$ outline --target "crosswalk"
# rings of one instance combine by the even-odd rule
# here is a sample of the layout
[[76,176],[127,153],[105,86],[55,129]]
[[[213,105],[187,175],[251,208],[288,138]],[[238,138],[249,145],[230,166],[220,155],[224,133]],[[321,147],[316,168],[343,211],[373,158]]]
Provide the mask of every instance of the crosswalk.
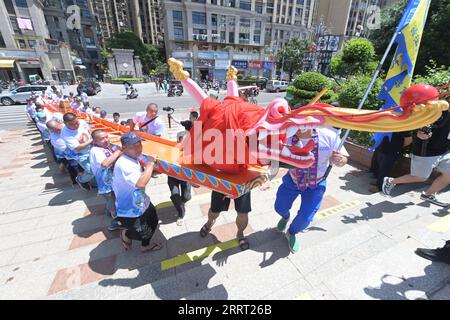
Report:
[[0,105],[0,129],[24,128],[29,121],[26,114],[24,110],[24,105],[18,105],[6,106]]

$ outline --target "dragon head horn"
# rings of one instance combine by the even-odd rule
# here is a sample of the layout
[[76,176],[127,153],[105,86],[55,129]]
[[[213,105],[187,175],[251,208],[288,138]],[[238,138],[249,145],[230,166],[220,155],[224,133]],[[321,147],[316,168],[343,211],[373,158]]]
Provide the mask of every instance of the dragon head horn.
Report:
[[168,61],[168,65],[169,63],[170,70],[174,76],[176,80],[186,80],[190,78],[190,76],[189,72],[183,70],[183,66],[184,67],[182,62],[173,58],[169,58]]

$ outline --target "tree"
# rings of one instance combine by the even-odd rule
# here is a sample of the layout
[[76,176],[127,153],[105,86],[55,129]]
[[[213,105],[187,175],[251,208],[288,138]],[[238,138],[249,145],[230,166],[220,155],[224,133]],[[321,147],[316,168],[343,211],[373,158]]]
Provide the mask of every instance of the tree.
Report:
[[278,65],[288,72],[289,76],[289,81],[293,80],[292,79],[293,75],[300,73],[303,67],[303,56],[307,49],[308,45],[308,41],[295,38],[289,41],[281,50],[278,55]]
[[[432,0],[424,30],[421,44],[415,68],[415,74],[422,74],[426,72],[426,67],[429,63],[433,59],[439,65],[450,65],[450,43],[448,35],[448,21],[450,21],[450,0]],[[384,53],[388,44],[393,35],[406,7],[407,1],[402,1],[382,10],[381,24],[381,28],[370,33],[370,39],[373,40],[376,49],[376,53],[381,57]],[[395,47],[390,54],[387,61],[391,61],[395,51]],[[385,70],[389,69],[390,62],[384,65]]]
[[113,48],[126,49],[133,49],[136,56],[139,56],[142,62],[143,68],[144,73],[148,73],[151,70],[156,68],[159,64],[164,62],[165,57],[163,52],[159,46],[155,46],[143,43],[141,39],[134,33],[129,31],[127,32],[117,33],[112,35],[108,41],[107,46],[109,50]]
[[292,86],[289,86],[287,90],[287,97],[290,106],[293,107],[298,104],[305,105],[309,103],[312,99],[316,97],[323,88],[328,88],[329,90],[322,96],[321,101],[327,103],[336,102],[337,97],[334,91],[335,85],[332,80],[321,74],[316,72],[305,72],[298,76],[295,80]]
[[369,74],[373,74],[377,67],[378,63],[376,60],[375,49],[373,45],[369,40],[362,38],[354,38],[345,42],[341,53],[331,59],[331,74],[334,76],[346,78],[351,75]]

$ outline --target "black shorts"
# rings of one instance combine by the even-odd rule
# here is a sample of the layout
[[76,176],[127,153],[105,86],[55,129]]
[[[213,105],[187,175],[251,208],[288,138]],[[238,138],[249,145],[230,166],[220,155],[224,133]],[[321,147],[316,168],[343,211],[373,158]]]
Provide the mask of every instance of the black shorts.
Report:
[[[223,211],[228,211],[231,199],[225,195],[215,191],[213,191],[211,195],[211,211],[214,213],[219,213]],[[235,208],[238,213],[248,214],[251,210],[251,194],[252,193],[248,192],[238,198],[234,199]]]

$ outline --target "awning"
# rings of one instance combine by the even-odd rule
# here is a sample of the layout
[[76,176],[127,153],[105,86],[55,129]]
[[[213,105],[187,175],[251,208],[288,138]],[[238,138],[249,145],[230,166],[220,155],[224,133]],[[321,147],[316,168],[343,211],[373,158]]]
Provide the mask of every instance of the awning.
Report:
[[83,65],[74,65],[75,68],[83,69],[87,69],[87,67]]
[[14,64],[15,60],[0,60],[0,68],[14,68]]

